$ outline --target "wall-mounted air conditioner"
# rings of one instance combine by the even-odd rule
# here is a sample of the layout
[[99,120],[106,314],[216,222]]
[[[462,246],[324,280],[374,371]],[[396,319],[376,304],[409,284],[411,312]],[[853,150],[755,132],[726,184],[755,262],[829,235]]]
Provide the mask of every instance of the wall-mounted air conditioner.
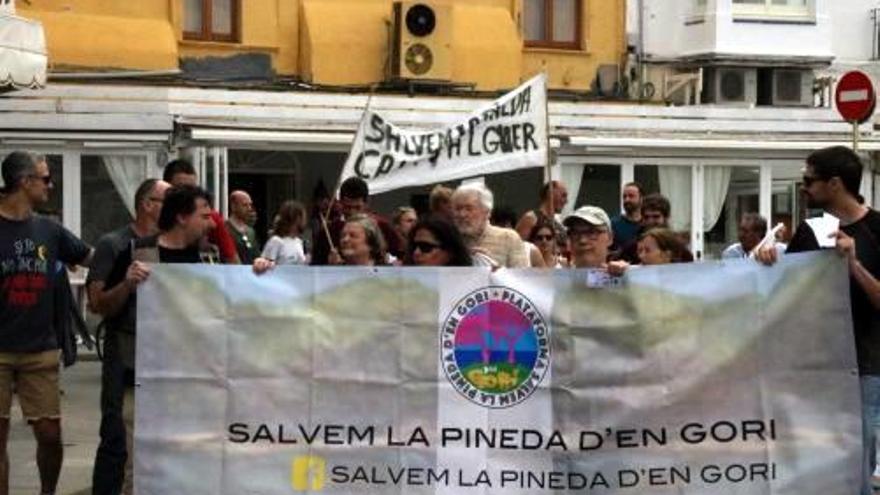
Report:
[[752,68],[721,67],[706,69],[706,80],[704,84],[705,96],[704,101],[709,103],[755,105],[757,101],[757,70]]
[[452,9],[449,4],[433,1],[402,1],[393,3],[391,52],[391,77],[397,79],[452,80],[452,55],[451,51],[452,33]]
[[813,94],[813,76],[812,72],[807,70],[787,69],[782,70],[773,70],[772,104],[775,106],[812,106]]

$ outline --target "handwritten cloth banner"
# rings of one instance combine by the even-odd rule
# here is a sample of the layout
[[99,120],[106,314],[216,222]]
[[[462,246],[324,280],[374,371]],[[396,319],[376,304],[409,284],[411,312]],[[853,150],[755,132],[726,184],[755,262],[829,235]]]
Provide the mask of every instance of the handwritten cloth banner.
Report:
[[384,117],[368,108],[363,115],[348,158],[343,169],[341,180],[354,176],[360,177],[368,183],[371,193],[379,193],[401,188],[546,165],[548,154],[546,103],[546,76],[542,74],[534,78],[458,123],[446,127],[428,131],[414,131],[400,129]]
[[634,269],[616,286],[594,287],[589,271],[566,271],[399,268],[283,267],[258,278],[247,267],[160,265],[139,291],[135,451],[135,486],[139,495],[195,494],[459,494],[463,493],[760,494],[848,495],[858,488],[861,441],[859,386],[852,338],[846,265],[834,253],[787,256],[771,269],[743,260]]

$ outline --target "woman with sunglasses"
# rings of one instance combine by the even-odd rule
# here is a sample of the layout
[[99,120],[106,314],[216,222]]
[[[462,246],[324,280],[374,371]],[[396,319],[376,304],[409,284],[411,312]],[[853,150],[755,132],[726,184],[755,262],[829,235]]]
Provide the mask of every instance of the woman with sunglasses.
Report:
[[541,218],[532,229],[529,236],[528,241],[537,247],[543,259],[544,267],[551,268],[563,268],[564,266],[558,253],[557,238],[555,234],[554,225],[548,220]]
[[472,266],[471,256],[458,231],[453,225],[442,219],[435,217],[421,220],[411,230],[408,243],[407,264],[418,266]]

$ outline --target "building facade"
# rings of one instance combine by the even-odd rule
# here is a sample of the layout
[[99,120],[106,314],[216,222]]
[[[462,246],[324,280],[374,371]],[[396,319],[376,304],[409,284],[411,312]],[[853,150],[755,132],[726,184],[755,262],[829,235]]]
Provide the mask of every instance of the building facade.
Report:
[[[424,128],[455,121],[501,92],[544,70],[550,75],[550,126],[555,156],[552,174],[566,182],[571,192],[568,208],[589,203],[617,212],[621,184],[635,179],[672,199],[674,227],[690,233],[692,246],[701,258],[712,258],[735,237],[738,215],[755,210],[776,221],[793,225],[805,215],[797,193],[803,158],[816,147],[850,143],[852,130],[829,106],[732,103],[670,106],[664,101],[639,101],[639,88],[659,70],[687,72],[688,45],[712,54],[731,44],[718,42],[721,26],[710,37],[715,45],[687,41],[691,28],[689,0],[648,2],[659,24],[662,5],[683,6],[663,40],[651,38],[649,16],[643,16],[644,38],[636,65],[627,49],[627,5],[621,0],[504,0],[424,1],[431,14],[412,10],[419,4],[381,0],[143,0],[138,2],[33,0],[18,7],[19,13],[44,23],[49,54],[50,84],[46,89],[16,92],[0,98],[0,154],[21,147],[47,153],[61,193],[54,205],[66,224],[89,241],[128,220],[134,188],[143,178],[157,175],[170,156],[190,156],[200,168],[200,177],[225,212],[227,192],[240,187],[251,191],[262,217],[257,230],[264,229],[280,202],[291,197],[308,203],[319,183],[332,190],[366,103],[400,125]],[[485,177],[501,205],[519,212],[535,206],[545,171],[534,169]],[[401,205],[423,206],[430,186],[386,193],[373,199],[374,208],[386,212]],[[803,52],[810,61],[796,70],[834,65],[833,41]],[[704,10],[703,27],[720,24],[722,0],[693,3]],[[871,123],[861,126],[862,149],[872,157],[880,142]],[[874,173],[867,170],[863,190],[873,200]],[[819,32],[833,31],[834,22],[816,17]],[[671,46],[654,52],[648,65],[649,46]],[[777,52],[773,60],[800,56]]]

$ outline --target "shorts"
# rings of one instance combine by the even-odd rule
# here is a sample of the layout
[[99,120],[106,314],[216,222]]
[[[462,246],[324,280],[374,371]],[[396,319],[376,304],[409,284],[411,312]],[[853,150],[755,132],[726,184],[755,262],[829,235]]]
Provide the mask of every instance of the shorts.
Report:
[[13,386],[17,394],[24,418],[29,422],[41,419],[60,419],[59,361],[60,353],[57,349],[43,352],[27,353],[0,352],[0,419],[10,419]]

